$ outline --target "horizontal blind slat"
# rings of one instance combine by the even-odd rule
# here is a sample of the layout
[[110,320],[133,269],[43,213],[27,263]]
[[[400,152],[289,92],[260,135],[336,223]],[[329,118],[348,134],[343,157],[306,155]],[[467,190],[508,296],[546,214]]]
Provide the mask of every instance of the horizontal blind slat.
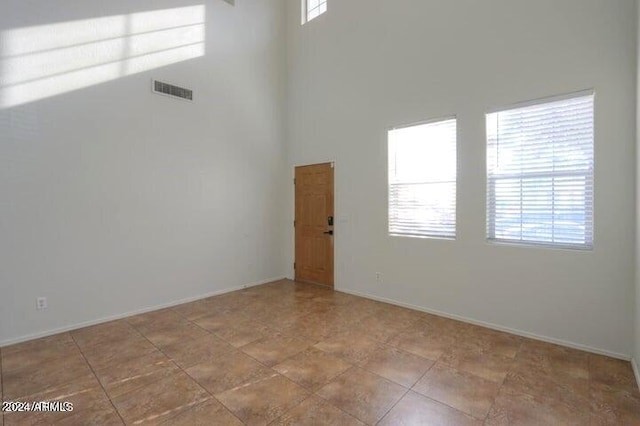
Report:
[[593,242],[593,211],[594,95],[576,97],[487,114],[487,237],[492,240],[589,248]]
[[451,238],[456,236],[456,184],[457,162],[456,139],[457,126],[455,119],[441,121],[391,130],[389,134],[389,232],[392,235]]

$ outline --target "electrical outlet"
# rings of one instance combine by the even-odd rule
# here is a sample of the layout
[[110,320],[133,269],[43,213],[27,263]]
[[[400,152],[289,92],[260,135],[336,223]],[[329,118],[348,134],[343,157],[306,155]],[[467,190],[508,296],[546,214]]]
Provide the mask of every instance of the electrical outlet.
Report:
[[47,309],[48,306],[46,297],[38,297],[36,300],[36,309],[38,310],[42,310]]
[[380,272],[376,272],[376,281],[379,283],[383,282],[382,281],[382,274]]

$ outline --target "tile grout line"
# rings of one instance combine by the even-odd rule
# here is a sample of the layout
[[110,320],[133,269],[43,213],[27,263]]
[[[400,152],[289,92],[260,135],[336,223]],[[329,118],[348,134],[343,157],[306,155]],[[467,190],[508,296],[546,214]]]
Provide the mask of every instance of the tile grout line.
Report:
[[[346,370],[338,375],[334,376],[325,383],[319,389],[312,393],[305,400],[310,398],[312,396],[318,397],[324,401],[331,406],[335,408],[349,416],[355,418],[364,423],[366,423],[361,419],[332,404],[328,401],[317,394],[320,389],[329,383],[333,381],[342,375],[355,368],[364,370],[376,376],[381,379],[385,380],[398,385],[405,388],[406,390],[402,396],[393,404],[376,423],[377,424],[412,390],[413,385],[407,388],[403,385],[393,381],[378,374],[374,372],[368,370],[362,367],[357,364],[353,364],[349,361],[345,361],[352,365]],[[284,333],[278,328],[274,328],[266,324],[262,321],[255,321],[255,319],[249,317],[241,312],[240,314],[249,319],[253,321],[277,332],[279,332],[294,338],[300,338],[289,333]],[[381,346],[383,346],[396,349],[402,352],[418,356],[421,358],[428,359],[418,355],[414,354],[410,352],[405,351],[390,344],[388,344],[389,338],[386,342],[384,341],[379,341],[375,339],[370,339],[377,343]],[[408,326],[404,327],[396,333],[396,336],[401,334],[412,328],[414,326],[422,320],[417,319]],[[438,361],[443,355],[442,353],[438,358],[425,372],[414,384],[414,385],[424,377]],[[180,316],[184,319],[193,323],[197,326],[199,325],[188,318],[177,312],[175,313]],[[322,350],[323,349],[315,348],[315,344],[310,346],[328,355],[333,355]],[[297,355],[298,354],[294,354],[282,361],[283,362]],[[369,313],[362,318],[365,318],[369,315],[375,315],[375,313]],[[362,319],[356,321],[359,325],[362,320]],[[327,337],[327,339],[322,339],[318,342],[316,344],[324,340],[326,340],[330,337]],[[305,401],[301,401],[296,407],[300,405]],[[203,329],[211,334],[214,334],[207,330]],[[256,359],[247,354],[245,354],[254,359]],[[288,412],[294,409],[294,407],[290,410],[286,412]],[[261,362],[257,358],[256,361]],[[455,410],[459,411],[452,407],[451,408]],[[283,416],[287,414],[288,413],[284,413]],[[239,350],[241,348],[236,348]],[[267,366],[265,367],[272,368]],[[280,373],[276,371],[276,373]]]
[[89,367],[93,375],[100,386],[100,387],[114,409],[116,413],[124,425],[127,424],[119,411],[113,402],[113,401],[95,372],[94,368],[89,362],[81,348],[72,333],[69,332],[69,335],[78,349],[88,367]]
[[485,424],[492,410],[496,403],[496,399],[502,390],[509,374],[513,370],[517,356],[519,353],[524,343],[521,343],[512,361],[513,362],[511,366],[500,383],[495,397],[493,399],[492,403],[483,419],[482,418],[483,424]]
[[[375,372],[369,370],[358,364],[352,364],[352,367],[337,375],[332,378],[326,383],[323,386],[333,381],[339,377],[354,369],[354,368],[363,370],[378,377],[379,378],[400,386],[406,389],[406,391],[384,414],[376,423],[377,424],[384,419],[384,418],[413,388],[433,367],[443,355],[442,353],[436,361],[424,357],[404,350],[389,343],[388,344],[389,339],[385,342],[372,339],[384,347],[395,349],[401,352],[419,357],[432,362],[431,366],[418,378],[414,384],[408,387],[382,376]],[[401,334],[413,326],[409,326],[396,334],[396,336]],[[363,420],[352,415],[341,409],[336,407],[347,414],[363,422]],[[314,394],[322,399],[326,401],[322,396],[316,394],[319,390],[314,393]],[[333,355],[318,348],[315,348],[329,355]],[[441,404],[446,405],[438,401],[432,400]],[[453,409],[462,413],[461,411],[451,407]],[[335,406],[328,401],[327,401],[331,406]]]
[[386,411],[385,412],[375,423],[375,425],[378,425],[395,407],[411,390],[411,388],[405,388],[406,390],[398,400]]
[[[206,332],[230,345],[233,349],[241,352],[245,355],[257,362],[262,366],[268,369],[299,387],[309,394],[297,404],[286,411],[280,416],[268,423],[268,425],[272,424],[290,412],[315,395],[315,393],[300,385],[277,371],[272,367],[265,364],[261,361],[241,350],[240,348],[269,337],[262,337],[239,347],[236,347],[223,338],[195,323],[196,320],[205,316],[199,317],[192,320],[179,313],[174,311],[180,317]],[[294,338],[299,338],[289,334],[282,333],[280,330],[268,326],[261,321],[256,321],[241,312],[240,314],[246,318],[264,326],[278,333]],[[244,424],[223,402],[218,399],[205,388],[208,393],[235,417]],[[303,350],[284,359],[283,362],[314,346],[311,345]],[[194,381],[204,388],[197,380],[189,375]],[[332,406],[349,415],[349,414],[330,404]],[[183,370],[187,375],[189,374]]]
[[[189,376],[195,382],[202,388],[202,386],[190,376],[170,357],[158,346],[151,341],[142,333],[135,327],[131,324],[125,318],[123,319],[114,321],[114,322],[123,321],[141,337],[151,344],[151,345],[169,360],[176,368]],[[80,350],[82,354],[93,373],[96,378],[102,387],[105,393],[120,416],[119,410],[118,411],[106,390],[102,385],[101,381],[98,378],[93,368],[84,355],[84,354],[75,340],[71,334],[72,338]],[[137,387],[139,388],[132,389],[122,395],[125,395],[138,389],[141,387]],[[203,388],[203,390],[212,396],[207,390]],[[162,379],[159,379],[149,384],[157,382]],[[200,405],[199,403],[193,407]]]
[[[154,347],[163,355],[179,370],[192,380],[204,391],[214,400],[221,404],[222,407],[230,413],[233,417],[237,418],[240,422],[244,424],[241,419],[240,419],[225,405],[203,386],[194,378],[190,375],[174,360],[163,351],[161,347],[155,344],[149,339],[141,332],[131,324],[127,322],[127,324],[139,334],[143,338],[147,341]],[[172,308],[168,308],[173,312],[180,317],[192,324],[199,326],[176,312]],[[203,401],[186,410],[187,411],[201,405],[207,401]],[[180,414],[176,413],[175,415],[169,417],[165,420],[169,420]],[[209,334],[214,335],[208,331],[203,329],[205,331]]]
[[[273,421],[270,424],[274,422],[299,406],[305,401],[313,397],[316,397],[322,400],[323,402],[348,416],[361,421],[360,419],[331,403],[317,394],[321,388],[328,384],[340,376],[353,369],[358,367],[355,365],[338,358],[342,361],[350,365],[346,370],[333,376],[324,383],[322,383],[314,392],[313,388],[307,388],[301,385],[284,375],[275,370],[274,371],[293,383],[305,390],[309,392],[309,396],[295,406]],[[319,349],[314,347],[314,345],[310,345],[307,349],[284,359],[281,363],[286,361],[294,357],[307,350],[312,348],[326,354],[331,355]]]
[[470,414],[460,409],[438,400],[432,398],[414,390],[413,389],[418,382],[430,371],[436,363],[435,361],[434,363],[425,373],[409,390],[435,403],[446,407],[454,411],[463,415],[482,422],[487,420],[481,420]]
[[329,383],[335,380],[339,377],[344,375],[348,372],[354,369],[359,368],[355,365],[353,365],[343,372],[335,376],[328,382],[322,385],[320,388],[313,392],[313,396],[314,395],[324,401],[331,406],[352,417],[356,419],[366,425],[367,422],[360,418],[346,411],[341,408],[337,407],[329,401],[317,393],[321,390],[321,389]]
[[[471,414],[450,405],[444,402],[435,399],[414,390],[413,390],[417,383],[421,381],[434,367],[437,363],[441,361],[447,351],[443,351],[437,358],[425,373],[413,384],[409,390],[414,392],[419,395],[437,404],[440,404],[466,416],[468,416],[479,421],[485,422],[489,412],[487,414],[483,419],[479,419]],[[443,365],[451,369],[447,364],[443,362]],[[470,374],[476,377],[480,377],[474,374],[466,372],[468,374]],[[495,402],[495,397],[489,410],[489,411]],[[455,343],[450,346],[450,348],[456,345]],[[393,406],[397,405],[397,403]],[[385,416],[388,414],[387,412]]]
[[[170,311],[183,320],[199,329],[203,330],[206,334],[219,339],[230,345],[233,349],[240,352],[276,374],[280,375],[289,381],[299,386],[304,389],[308,389],[309,395],[293,407],[286,411],[280,416],[271,422],[272,423],[284,416],[315,395],[330,406],[333,407],[349,416],[353,418],[358,418],[343,410],[335,406],[328,401],[317,394],[323,387],[350,371],[357,369],[362,369],[384,380],[395,383],[393,380],[388,379],[357,364],[353,365],[343,372],[334,376],[324,383],[315,391],[311,390],[314,388],[307,388],[299,385],[295,382],[254,357],[244,352],[241,348],[245,346],[237,347],[231,344],[226,340],[218,336],[214,333],[200,326],[195,321],[208,315],[200,316],[192,320],[179,313],[173,308],[169,308]],[[236,418],[238,417],[194,378],[189,375],[180,365],[165,353],[163,349],[152,342],[140,331],[133,325],[124,319],[124,323],[147,341],[162,354],[180,371],[185,374],[191,379],[209,395],[216,401],[217,401]],[[442,352],[432,364],[425,372],[413,385],[409,386],[402,396],[390,407],[376,423],[380,423],[397,405],[408,393],[412,391],[416,384],[428,374],[438,362],[442,362],[445,352]],[[238,312],[242,317],[252,321],[257,324],[262,325],[280,334],[294,338],[301,339],[298,336],[290,333],[283,333],[279,327],[267,326],[268,322],[263,317],[260,321],[253,318],[243,312]],[[71,335],[72,339],[82,355],[85,361],[100,384],[105,394],[120,417],[124,421],[121,416],[110,397],[106,392],[106,390],[98,378],[94,369],[88,361],[73,335]],[[516,366],[515,362],[509,367],[506,375],[499,384],[498,389],[498,393],[504,389],[505,383],[509,373],[515,370]],[[427,399],[441,405],[449,407],[454,410],[463,414],[470,415],[463,411],[444,403],[428,397],[418,392],[418,394]],[[513,359],[515,361],[520,354],[524,352],[526,337],[520,344]],[[372,339],[377,341],[379,344],[393,348],[403,352],[413,354],[383,341],[379,341]],[[296,356],[302,352],[316,346],[312,344],[304,350],[286,357],[283,362]],[[495,397],[487,413],[484,417],[485,423],[496,402]],[[589,376],[588,381],[589,387],[591,384],[591,358],[589,358],[588,370]],[[0,378],[4,378],[4,374],[2,362],[2,358],[0,355]],[[396,336],[402,334],[413,326],[408,326],[397,333]],[[249,301],[255,303],[265,302],[265,300],[243,300],[242,303]],[[531,392],[521,392],[525,395],[536,397]],[[559,400],[563,406],[571,406],[573,405]],[[247,307],[238,306],[234,308],[241,311]],[[265,339],[271,338],[267,336],[255,340],[254,342]],[[204,401],[195,405],[194,408],[205,403]],[[175,414],[174,416],[170,416],[168,420],[174,418],[180,414]],[[326,354],[330,354],[317,348],[314,348]],[[460,339],[461,334],[457,334],[456,339]],[[2,380],[2,388],[5,385],[4,380]],[[320,340],[320,341],[329,339],[330,337]],[[2,418],[6,418],[5,413]],[[304,336],[304,340],[308,339]],[[590,417],[594,416],[590,413]],[[591,399],[591,396],[586,399]],[[341,357],[336,357],[341,359]]]
[[[302,400],[297,404],[286,411],[284,413],[268,423],[267,422],[267,426],[273,425],[277,421],[281,419],[285,416],[290,412],[294,410],[304,403],[306,401],[313,397],[314,395],[313,393],[309,392],[309,394]],[[306,388],[302,387],[302,388],[306,390]]]
[[[499,393],[503,388],[506,380],[509,373],[513,371],[515,365],[515,361],[522,351],[525,341],[523,341],[517,351],[513,359],[514,365],[511,366],[502,382],[498,391]],[[589,377],[587,380],[588,387],[591,388],[590,365],[590,360],[592,355],[598,355],[582,351],[576,349],[577,351],[584,352],[589,356],[587,364],[587,369]],[[533,393],[522,390],[517,391],[524,395],[528,396],[532,398],[538,398],[538,396]],[[556,400],[557,403],[569,408],[575,408],[572,405],[564,401]],[[485,422],[491,410],[495,404],[495,398],[494,401],[489,411],[485,417]],[[591,396],[590,394],[586,399],[589,404],[591,403]],[[589,412],[589,418],[591,419],[593,413]],[[560,345],[556,345],[565,348],[566,348]],[[556,344],[550,343],[554,346]],[[568,348],[573,350],[573,348]]]
[[[489,415],[491,412],[491,410],[495,404],[496,399],[498,395],[502,389],[508,375],[514,367],[513,363],[509,369],[508,369],[507,373],[500,383],[498,387],[497,392],[483,419],[478,419],[485,424]],[[521,342],[513,358],[514,363],[523,346],[523,342]],[[471,417],[476,418],[475,416],[469,414]],[[459,411],[465,413],[461,410],[457,410]],[[467,373],[470,374],[475,375],[471,373]],[[475,377],[480,377],[479,375]]]
[[[273,423],[293,410],[313,396],[317,396],[314,392],[300,385],[259,360],[241,350],[240,348],[246,346],[236,347],[226,340],[212,332],[202,327],[193,321],[202,317],[192,320],[177,312],[175,312],[177,315],[186,320],[213,336],[220,339],[231,346],[233,350],[237,350],[241,352],[245,355],[254,360],[264,367],[270,370],[286,379],[302,389],[308,392],[308,396],[306,397],[297,404],[269,423],[269,425]],[[235,417],[237,417],[225,404],[205,389],[208,393]],[[314,346],[310,345],[309,347],[284,359],[283,362]],[[256,321],[256,323],[260,324],[276,332],[280,332],[280,330],[269,327],[260,321]],[[333,407],[348,415],[355,417],[338,408],[329,403]],[[248,345],[259,340],[261,340],[268,337],[263,337],[246,344]],[[193,380],[197,382],[200,386],[204,388],[197,380],[189,375]],[[246,319],[255,320],[241,313]],[[296,336],[282,333],[283,334],[290,337],[297,338]],[[243,424],[245,424],[242,420],[238,418]],[[339,375],[336,375],[332,380]],[[189,374],[185,371],[187,375]]]
[[[427,375],[427,374],[433,367],[437,362],[421,356],[404,350],[402,349],[386,343],[383,343],[384,345],[402,352],[420,357],[421,358],[431,361],[433,361],[431,365],[427,369],[411,386],[405,387],[406,391],[380,418],[376,423],[377,426],[397,405],[401,401],[412,391],[414,386]],[[395,337],[404,333],[404,332],[409,330],[413,326],[409,326],[403,331],[397,333]],[[371,372],[372,374],[376,374],[375,372]],[[441,355],[438,359],[439,359],[443,356]],[[387,342],[391,340],[389,338]],[[396,383],[391,380],[389,381]],[[416,323],[420,321],[418,320]]]

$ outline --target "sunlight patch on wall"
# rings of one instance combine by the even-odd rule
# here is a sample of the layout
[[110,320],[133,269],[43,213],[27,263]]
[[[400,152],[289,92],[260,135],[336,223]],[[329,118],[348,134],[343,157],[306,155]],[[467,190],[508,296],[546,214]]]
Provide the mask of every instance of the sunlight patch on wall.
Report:
[[8,30],[0,34],[0,107],[7,108],[42,99],[168,65],[203,56],[205,52],[205,6],[194,6],[106,17]]

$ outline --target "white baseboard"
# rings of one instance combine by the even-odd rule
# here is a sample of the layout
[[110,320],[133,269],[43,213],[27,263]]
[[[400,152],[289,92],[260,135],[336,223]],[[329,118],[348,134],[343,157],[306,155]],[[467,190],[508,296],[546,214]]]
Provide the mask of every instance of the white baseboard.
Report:
[[636,362],[635,358],[632,358],[631,360],[631,364],[633,369],[636,380],[636,384],[637,384],[639,391],[640,389],[640,371]]
[[75,324],[63,327],[48,330],[2,341],[0,341],[0,348],[6,346],[53,335],[107,322],[121,319],[136,315],[167,308],[207,298],[269,283],[285,279],[284,277],[276,277],[240,286],[216,291],[202,295],[187,298],[158,305],[147,307],[137,310]]
[[559,339],[539,335],[532,333],[506,327],[461,316],[400,302],[395,300],[375,296],[368,294],[341,288],[336,288],[337,291],[369,299],[431,314],[480,326],[487,328],[512,334],[536,340],[593,353],[627,361],[631,360],[630,356],[588,346]]

